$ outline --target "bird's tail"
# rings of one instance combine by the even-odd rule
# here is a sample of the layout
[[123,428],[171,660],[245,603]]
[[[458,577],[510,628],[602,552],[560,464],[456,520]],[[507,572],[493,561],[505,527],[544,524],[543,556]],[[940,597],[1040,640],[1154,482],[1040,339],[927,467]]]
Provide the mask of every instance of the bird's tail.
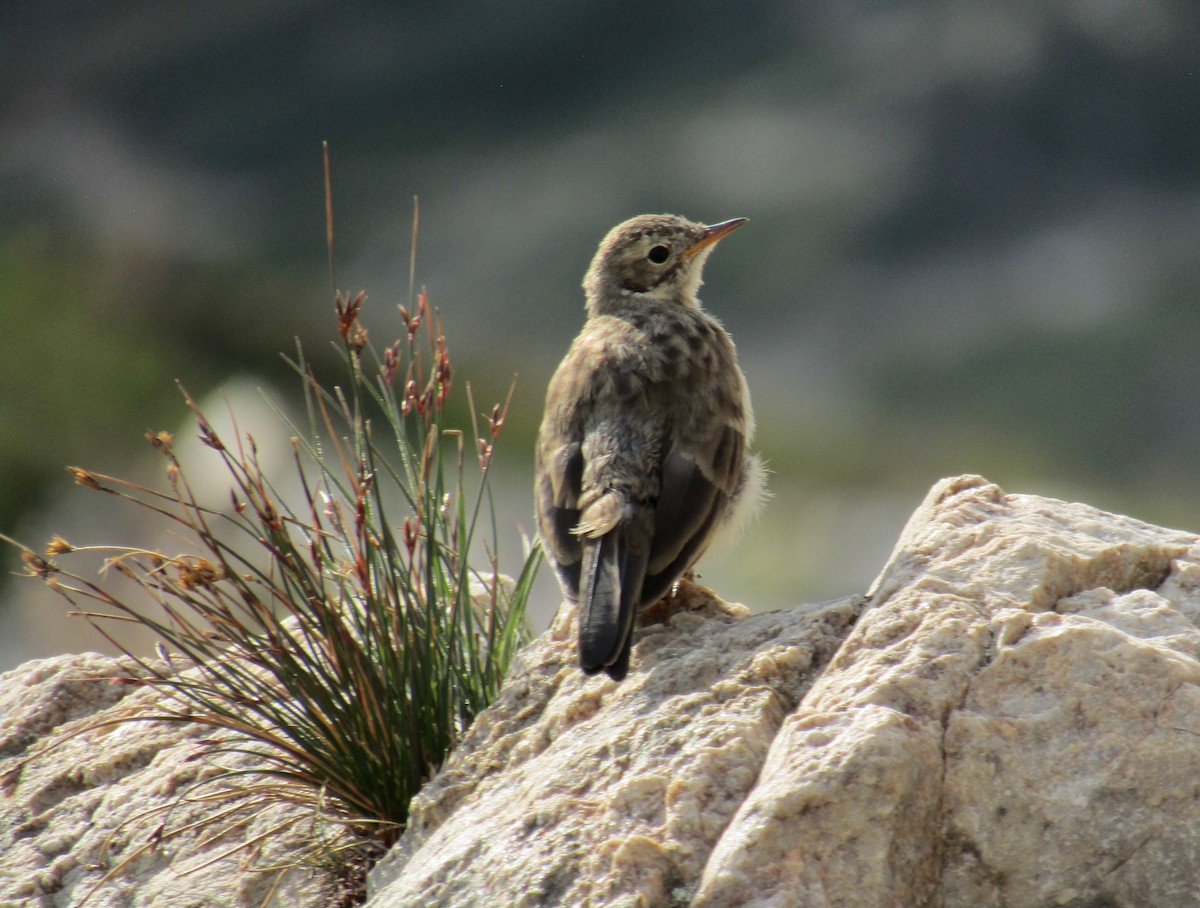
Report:
[[580,663],[584,673],[593,674],[603,669],[615,680],[623,679],[628,669],[632,642],[633,625],[648,560],[648,546],[632,544],[625,524],[619,525],[598,538],[584,540],[580,600],[579,653]]

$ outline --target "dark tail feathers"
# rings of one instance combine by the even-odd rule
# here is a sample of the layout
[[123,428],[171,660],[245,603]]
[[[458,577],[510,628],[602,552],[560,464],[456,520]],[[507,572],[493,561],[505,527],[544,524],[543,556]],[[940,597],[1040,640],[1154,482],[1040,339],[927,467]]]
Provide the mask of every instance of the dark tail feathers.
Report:
[[580,601],[579,650],[580,665],[585,673],[594,674],[603,669],[615,680],[624,679],[628,668],[632,643],[633,622],[637,610],[648,557],[648,546],[629,546],[625,526],[620,525],[598,539],[584,541]]

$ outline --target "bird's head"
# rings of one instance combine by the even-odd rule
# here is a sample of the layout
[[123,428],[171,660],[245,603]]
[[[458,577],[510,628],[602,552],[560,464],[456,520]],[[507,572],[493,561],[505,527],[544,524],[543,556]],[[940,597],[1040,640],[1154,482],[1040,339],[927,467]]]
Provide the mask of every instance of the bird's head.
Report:
[[672,215],[641,215],[624,222],[612,229],[601,243],[583,280],[589,315],[599,315],[631,299],[650,299],[690,306],[698,306],[696,293],[701,283],[704,262],[716,243],[730,232],[745,223],[747,219],[738,218],[707,226]]

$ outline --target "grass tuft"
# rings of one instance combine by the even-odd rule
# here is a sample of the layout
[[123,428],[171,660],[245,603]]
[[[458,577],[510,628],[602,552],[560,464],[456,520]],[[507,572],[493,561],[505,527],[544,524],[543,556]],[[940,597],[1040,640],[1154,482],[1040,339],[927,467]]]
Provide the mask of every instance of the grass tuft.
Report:
[[[183,553],[76,545],[56,535],[41,554],[21,545],[27,572],[46,581],[138,665],[137,680],[161,690],[159,705],[132,718],[198,723],[225,730],[211,746],[234,757],[225,780],[240,799],[298,802],[343,825],[377,852],[395,840],[406,821],[409,801],[445,758],[477,714],[494,699],[516,652],[530,637],[523,613],[541,557],[536,546],[529,548],[514,579],[501,574],[488,474],[510,401],[479,414],[468,435],[445,418],[455,376],[439,318],[422,290],[410,309],[399,307],[404,331],[378,355],[361,320],[365,294],[335,293],[338,334],[348,379],[339,386],[324,386],[300,349],[288,361],[303,384],[308,424],[299,427],[277,408],[292,435],[293,467],[303,493],[290,502],[278,493],[283,478],[266,475],[250,432],[224,437],[184,390],[202,441],[228,472],[230,499],[221,508],[197,499],[168,432],[148,433],[147,440],[166,462],[165,491],[80,468],[69,468],[77,483],[167,517],[190,543]],[[157,606],[155,610],[61,566],[76,553],[99,551],[106,557],[108,569],[127,578]],[[137,623],[155,632],[159,659],[134,657],[110,629],[112,621]],[[471,565],[473,546],[483,564]]]

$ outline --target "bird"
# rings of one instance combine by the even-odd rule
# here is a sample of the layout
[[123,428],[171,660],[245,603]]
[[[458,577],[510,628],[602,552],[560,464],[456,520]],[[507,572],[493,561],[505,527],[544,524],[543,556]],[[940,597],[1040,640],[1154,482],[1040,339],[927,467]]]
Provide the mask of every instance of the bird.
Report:
[[579,605],[578,657],[582,671],[622,680],[629,670],[635,615],[668,594],[723,530],[735,536],[759,508],[765,496],[765,469],[759,457],[746,453],[756,429],[747,382],[737,362],[735,345],[718,320],[703,309],[697,296],[705,261],[719,241],[748,221],[742,217],[707,225],[675,215],[640,215],[615,226],[601,242],[584,278],[586,321],[549,382],[535,453],[535,496],[538,532],[567,599]]

